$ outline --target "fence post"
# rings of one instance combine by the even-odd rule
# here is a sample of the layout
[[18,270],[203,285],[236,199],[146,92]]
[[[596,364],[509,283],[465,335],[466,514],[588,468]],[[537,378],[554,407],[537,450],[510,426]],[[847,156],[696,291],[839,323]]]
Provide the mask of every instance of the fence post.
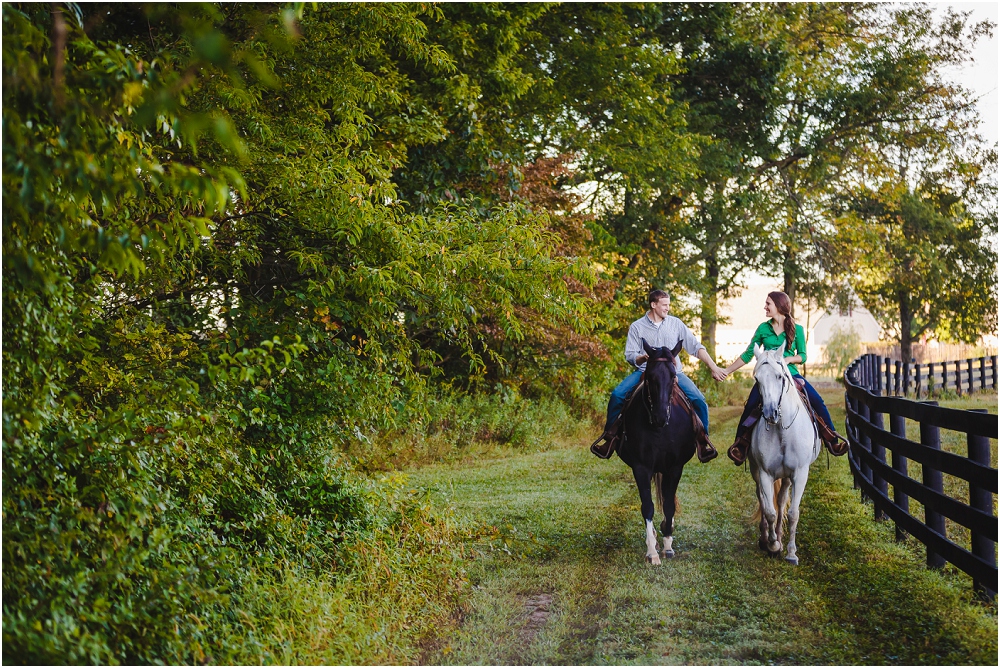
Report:
[[981,391],[985,391],[987,389],[986,376],[986,372],[985,357],[979,357],[980,387]]
[[[925,422],[920,422],[920,433],[921,443],[926,446],[940,451],[940,434],[939,427]],[[943,493],[943,476],[941,471],[935,470],[927,465],[922,465],[922,472],[923,484],[930,489],[939,493]],[[946,536],[945,517],[939,513],[930,509],[925,504],[924,509],[925,525],[942,536]],[[927,551],[927,567],[932,568],[940,568],[944,566],[945,560],[942,556],[934,552],[928,544]],[[928,405],[937,406],[938,402],[934,401],[924,402]]]
[[964,393],[962,392],[961,375],[961,362],[957,360],[955,362],[955,387],[956,393],[960,396]]
[[885,391],[887,395],[892,395],[891,361],[890,358],[886,357],[885,360],[885,367],[884,371],[885,381]]
[[[845,405],[855,412],[859,409],[857,406],[858,402],[846,391],[847,382],[857,383],[856,367],[857,369],[857,359],[852,364],[847,367],[844,372],[845,390]],[[856,437],[856,431],[849,414],[846,425],[847,435],[849,442]],[[854,467],[850,467],[852,472],[853,489],[859,489],[858,475],[854,471]],[[848,450],[848,457],[852,457],[850,450]]]
[[[990,467],[990,445],[989,438],[971,434],[967,434],[968,458],[977,463]],[[971,533],[971,553],[996,566],[996,561],[995,543],[973,529]],[[985,489],[970,484],[969,494],[971,507],[989,514],[993,513],[992,493]],[[995,583],[979,581],[974,581],[974,589],[979,597],[991,600],[996,597]],[[987,413],[987,409],[973,409],[972,412]]]
[[975,391],[974,385],[973,370],[973,360],[970,358],[966,360],[968,393],[972,395]]
[[934,389],[936,384],[934,364],[933,362],[928,364],[928,379],[927,394],[929,397]]
[[918,399],[920,398],[921,388],[921,366],[918,362],[915,367],[915,398]]
[[[885,455],[885,449],[877,437],[874,439],[868,438],[869,447],[873,455],[878,462],[885,464],[886,460]],[[881,476],[872,470],[871,474],[872,484],[879,492],[888,498],[888,482]],[[880,430],[884,429],[883,414],[874,410],[870,410],[870,420],[873,426]],[[877,505],[874,506],[874,519],[878,521],[886,520],[886,516],[884,510]]]
[[910,362],[905,360],[903,363],[903,387],[902,396],[907,396],[909,391],[911,371]]
[[998,387],[997,370],[997,355],[992,355],[990,358],[992,373],[992,387],[995,391]]
[[[891,433],[901,438],[906,438],[906,425],[904,416],[889,413]],[[892,461],[892,468],[897,472],[904,476],[908,476],[907,469],[908,469],[907,458],[898,452],[893,448],[891,457]],[[894,494],[893,496],[894,504],[909,515],[909,497],[898,487],[894,486]],[[905,539],[906,534],[896,523],[896,540],[901,541]]]
[[882,370],[882,357],[878,355],[875,355],[874,360],[874,376],[876,391],[877,394],[881,395],[882,393],[883,386],[881,368]]
[[[858,401],[857,412],[861,419],[868,421],[870,420],[870,410],[867,402],[863,399]],[[857,435],[857,439],[861,447],[871,452],[871,440],[863,430],[859,427]],[[860,468],[862,476],[868,481],[872,483],[872,473],[871,468],[862,458]],[[863,488],[860,497],[867,501],[868,497]]]
[[900,396],[900,386],[901,362],[897,360],[894,363],[894,396]]

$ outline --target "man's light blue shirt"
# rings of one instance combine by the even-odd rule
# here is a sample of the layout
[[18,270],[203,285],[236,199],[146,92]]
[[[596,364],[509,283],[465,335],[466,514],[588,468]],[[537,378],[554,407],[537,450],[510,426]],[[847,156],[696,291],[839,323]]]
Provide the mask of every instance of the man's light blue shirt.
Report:
[[[691,331],[679,318],[669,315],[657,325],[649,317],[648,311],[644,316],[633,322],[629,329],[625,349],[625,357],[629,364],[641,370],[645,369],[646,364],[636,365],[634,360],[639,356],[645,354],[642,345],[643,338],[649,346],[654,348],[661,347],[673,348],[680,340],[683,344],[683,349],[695,358],[699,350],[704,348]],[[677,371],[682,371],[679,358],[675,362]]]

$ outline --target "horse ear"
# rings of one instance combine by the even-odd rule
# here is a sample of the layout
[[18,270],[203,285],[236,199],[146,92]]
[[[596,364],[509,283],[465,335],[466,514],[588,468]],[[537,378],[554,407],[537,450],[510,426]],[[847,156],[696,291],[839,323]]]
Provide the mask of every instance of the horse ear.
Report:
[[643,349],[649,357],[653,357],[654,350],[648,344],[644,338],[641,340]]
[[670,351],[674,357],[678,357],[677,356],[682,348],[683,341],[678,341],[674,348]]
[[756,343],[754,345],[754,354],[755,358],[759,358],[764,351],[764,349],[760,344]]
[[779,360],[783,360],[786,349],[786,342],[783,341],[780,348],[779,348],[777,356]]

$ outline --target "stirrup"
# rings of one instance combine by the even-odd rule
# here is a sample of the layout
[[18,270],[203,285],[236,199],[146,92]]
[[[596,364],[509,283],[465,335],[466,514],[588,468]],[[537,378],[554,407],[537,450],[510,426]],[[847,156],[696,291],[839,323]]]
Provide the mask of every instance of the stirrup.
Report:
[[835,431],[831,431],[833,437],[829,440],[824,440],[824,444],[832,455],[836,456],[842,456],[848,452],[849,448],[849,443],[844,437]]
[[740,466],[746,461],[750,444],[744,437],[739,437],[727,451],[727,456],[733,461],[735,465]]
[[701,463],[707,463],[717,457],[718,453],[716,449],[709,439],[707,434],[705,434],[704,444],[698,443],[696,447],[696,451],[698,458]]
[[[601,434],[590,446],[590,451],[596,456],[602,459],[609,459],[617,449],[618,444],[621,434],[616,434],[612,436],[608,437],[606,432]],[[598,445],[603,439],[604,444]]]

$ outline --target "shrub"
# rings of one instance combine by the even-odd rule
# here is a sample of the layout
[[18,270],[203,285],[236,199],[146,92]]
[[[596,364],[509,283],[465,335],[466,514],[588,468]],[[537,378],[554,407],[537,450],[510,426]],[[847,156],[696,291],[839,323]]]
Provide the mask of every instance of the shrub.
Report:
[[830,338],[827,343],[825,353],[825,365],[829,372],[838,379],[842,379],[844,371],[849,364],[861,354],[862,348],[859,335],[853,327],[844,328],[836,324],[832,329]]

